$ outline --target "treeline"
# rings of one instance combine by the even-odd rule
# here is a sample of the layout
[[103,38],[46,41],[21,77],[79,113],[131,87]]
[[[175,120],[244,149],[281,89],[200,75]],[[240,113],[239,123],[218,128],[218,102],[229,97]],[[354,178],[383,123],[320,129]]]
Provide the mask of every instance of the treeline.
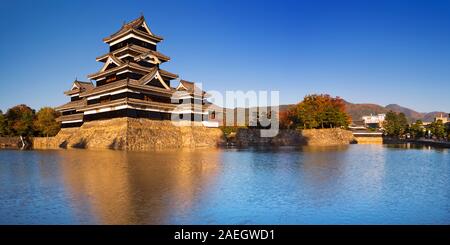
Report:
[[53,108],[47,107],[41,108],[37,113],[27,105],[21,104],[8,109],[6,113],[3,113],[0,109],[0,136],[39,136],[54,136],[60,131],[60,123],[55,121],[59,115]]
[[450,127],[443,124],[442,120],[438,120],[435,122],[433,122],[425,127],[422,121],[418,120],[410,125],[407,120],[405,114],[401,113],[397,113],[390,111],[386,115],[384,123],[383,121],[383,126],[385,134],[392,137],[405,138],[408,134],[411,138],[434,137],[440,140],[445,139],[450,140]]
[[347,128],[351,121],[351,117],[346,113],[344,100],[338,97],[333,97],[327,94],[312,94],[304,97],[303,101],[302,101],[293,107],[285,111],[280,113],[280,125],[282,128],[303,129],[332,128],[340,127]]

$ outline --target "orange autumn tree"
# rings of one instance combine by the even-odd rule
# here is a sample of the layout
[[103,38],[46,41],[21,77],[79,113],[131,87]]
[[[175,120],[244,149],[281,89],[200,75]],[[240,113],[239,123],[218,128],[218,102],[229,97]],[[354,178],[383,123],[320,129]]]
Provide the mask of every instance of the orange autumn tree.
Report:
[[284,129],[288,129],[293,127],[294,125],[294,123],[292,119],[292,114],[293,110],[289,109],[288,110],[284,110],[279,112],[279,116],[280,128]]
[[327,94],[314,94],[305,96],[303,101],[288,110],[285,115],[280,115],[281,125],[289,125],[289,127],[294,127],[303,129],[324,128],[347,127],[351,121],[351,117],[346,113],[344,100],[339,97],[332,97]]

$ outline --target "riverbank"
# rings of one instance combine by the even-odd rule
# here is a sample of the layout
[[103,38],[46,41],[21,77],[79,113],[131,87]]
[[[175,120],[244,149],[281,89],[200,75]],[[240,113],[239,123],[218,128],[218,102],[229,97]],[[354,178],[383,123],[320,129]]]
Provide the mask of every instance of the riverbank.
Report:
[[[216,128],[208,128],[196,126],[176,126],[167,121],[157,121],[145,119],[119,118],[109,120],[86,122],[81,128],[64,128],[54,137],[36,137],[28,139],[32,145],[32,149],[65,149],[69,148],[92,149],[106,149],[140,151],[147,151],[169,149],[230,146],[242,147],[255,146],[267,146],[271,147],[284,146],[327,146],[344,145],[358,143],[350,131],[341,129],[316,129],[298,130],[282,129],[277,136],[269,138],[260,137],[260,129],[238,128],[232,137],[225,137],[223,130]],[[4,145],[13,148],[18,148],[20,140],[17,136],[3,139]]]
[[437,147],[446,148],[450,148],[450,142],[438,141],[423,139],[419,140],[409,140],[406,142],[410,143],[423,145]]
[[385,137],[383,139],[383,144],[405,144],[409,143],[419,145],[431,146],[435,147],[444,148],[450,148],[450,142],[446,141],[439,141],[431,139],[401,139]]
[[234,138],[228,142],[239,147],[256,146],[327,146],[344,145],[356,143],[356,140],[351,131],[336,128],[330,129],[307,129],[303,130],[283,129],[280,130],[278,135],[274,137],[268,138],[260,136],[260,129],[241,128],[237,130]]
[[[33,149],[63,149],[70,148],[93,149],[106,149],[140,151],[146,151],[170,149],[190,148],[230,146],[242,147],[257,146],[277,147],[282,146],[330,146],[354,144],[401,144],[410,143],[445,148],[450,148],[450,142],[441,142],[430,140],[410,140],[385,138],[365,140],[354,136],[351,131],[340,129],[311,129],[303,130],[281,129],[278,135],[272,138],[260,137],[260,129],[238,128],[230,135],[225,136],[224,130],[216,128],[208,128],[197,126],[184,126],[180,127],[173,125],[168,121],[156,121],[145,119],[119,118],[109,120],[88,122],[79,128],[64,128],[54,137],[37,137],[26,139],[31,145]],[[19,148],[21,144],[20,137],[0,137],[0,148]]]

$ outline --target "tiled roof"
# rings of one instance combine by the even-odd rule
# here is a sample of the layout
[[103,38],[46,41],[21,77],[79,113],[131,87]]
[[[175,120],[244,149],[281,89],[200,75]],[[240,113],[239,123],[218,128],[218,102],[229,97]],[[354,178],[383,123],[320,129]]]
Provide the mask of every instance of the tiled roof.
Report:
[[104,61],[107,59],[108,55],[113,55],[115,56],[117,54],[128,50],[137,52],[139,55],[148,53],[149,54],[155,55],[157,58],[163,61],[169,61],[170,59],[170,57],[161,53],[160,52],[144,48],[137,45],[131,44],[129,44],[124,47],[116,50],[113,50],[115,51],[103,55],[96,58],[97,61]]
[[101,86],[96,87],[93,89],[87,92],[81,94],[79,95],[83,97],[95,95],[120,89],[126,88],[128,87],[132,88],[160,94],[165,94],[169,96],[174,92],[174,89],[172,88],[169,90],[162,88],[161,88],[154,86],[143,85],[141,80],[126,79],[122,79],[122,80],[115,81]]
[[199,97],[200,93],[197,92],[200,92],[201,90],[201,94],[204,96],[207,96],[206,92],[205,92],[198,87],[199,86],[196,86],[194,82],[192,82],[184,80],[180,80],[180,84],[178,85],[176,89],[179,91],[183,89],[184,90],[191,94],[192,94],[195,92],[196,92],[199,94],[197,94]]
[[127,87],[125,86],[130,82],[126,79],[122,79],[122,80],[115,81],[101,86],[96,87],[93,89],[89,91],[83,92],[85,93],[80,94],[80,96],[85,97],[91,95],[97,94],[101,92],[104,92],[113,90],[117,88]]
[[94,85],[90,82],[86,82],[75,80],[73,83],[72,88],[74,84],[76,87],[70,90],[64,92],[64,94],[68,95],[72,95],[78,93],[85,92],[83,91],[88,91],[94,88]]
[[142,31],[138,30],[138,28],[142,26],[145,22],[145,18],[141,15],[140,17],[130,22],[123,25],[120,30],[108,37],[104,39],[105,42],[109,42],[130,32],[134,32],[141,35],[148,36],[148,37],[153,39],[158,42],[162,40],[163,40],[163,38],[152,33],[146,33]]
[[56,119],[57,122],[68,121],[78,120],[82,120],[83,119],[83,115],[85,114],[82,113],[75,113],[77,114],[65,115],[61,116]]
[[162,69],[159,69],[159,74],[160,72],[161,76],[163,76],[174,79],[178,78],[178,75],[167,71]]
[[140,85],[142,85],[154,76],[158,69],[156,66],[154,66],[151,71],[139,79],[137,83]]
[[118,66],[113,68],[108,69],[104,71],[101,71],[91,74],[88,75],[88,78],[93,79],[97,79],[102,76],[112,73],[114,73],[120,70],[128,68],[132,68],[143,71],[144,72],[150,72],[151,70],[151,68],[139,65],[139,64],[134,62],[130,62],[126,61],[128,62],[121,62],[121,65]]
[[71,101],[63,105],[59,106],[55,108],[58,111],[60,111],[72,109],[77,109],[82,107],[86,105],[86,101],[85,99],[81,99],[76,101]]

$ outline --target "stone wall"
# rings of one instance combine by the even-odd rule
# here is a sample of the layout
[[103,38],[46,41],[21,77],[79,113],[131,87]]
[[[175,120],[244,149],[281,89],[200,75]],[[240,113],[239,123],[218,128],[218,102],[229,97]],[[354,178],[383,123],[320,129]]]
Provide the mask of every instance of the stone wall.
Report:
[[19,137],[0,137],[0,148],[18,148],[20,144],[21,145],[22,145]]
[[383,137],[379,136],[381,137],[356,137],[356,140],[358,144],[383,144]]
[[299,130],[281,130],[277,136],[272,138],[266,138],[260,137],[260,131],[257,129],[246,129],[244,128],[237,131],[234,143],[238,146],[264,146],[268,145],[273,146],[296,146],[301,145],[322,146],[343,145],[357,142],[356,141],[351,131],[340,129],[310,129],[298,131]]
[[147,119],[121,118],[86,122],[79,128],[63,128],[55,137],[45,138],[33,138],[33,148],[40,149],[75,148],[100,149],[107,149],[145,151],[163,149],[186,148],[209,147],[214,147],[224,142],[223,132],[217,128],[208,128],[201,126],[175,126],[169,121],[158,121]]
[[320,146],[322,145],[326,146],[331,145],[343,145],[357,143],[355,137],[351,131],[338,128],[334,128],[330,129],[312,129],[302,130],[302,135],[305,139],[306,145],[316,145]]

